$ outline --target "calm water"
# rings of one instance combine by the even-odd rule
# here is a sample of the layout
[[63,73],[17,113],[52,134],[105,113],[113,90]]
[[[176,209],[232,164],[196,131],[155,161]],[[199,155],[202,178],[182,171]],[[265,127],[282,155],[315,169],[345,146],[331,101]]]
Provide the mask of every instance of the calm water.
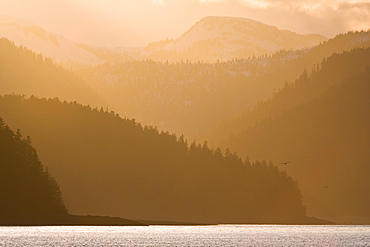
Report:
[[220,225],[218,226],[158,226],[136,227],[129,226],[119,227],[96,227],[82,226],[42,227],[0,227],[0,246],[119,246],[275,246],[341,246],[345,247],[352,246],[370,246],[370,226],[293,226],[271,225]]

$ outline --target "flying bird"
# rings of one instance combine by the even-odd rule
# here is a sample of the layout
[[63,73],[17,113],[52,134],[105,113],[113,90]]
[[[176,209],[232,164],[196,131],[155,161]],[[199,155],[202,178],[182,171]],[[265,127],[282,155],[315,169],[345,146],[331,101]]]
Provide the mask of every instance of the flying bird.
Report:
[[291,162],[292,161],[289,161],[280,163],[281,164],[285,164],[285,165]]

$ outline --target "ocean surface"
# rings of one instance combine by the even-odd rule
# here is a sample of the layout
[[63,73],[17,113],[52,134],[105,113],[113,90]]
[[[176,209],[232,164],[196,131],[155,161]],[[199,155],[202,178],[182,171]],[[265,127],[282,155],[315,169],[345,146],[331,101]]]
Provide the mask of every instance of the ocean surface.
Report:
[[67,226],[23,227],[0,227],[0,246],[86,246],[198,246],[267,246],[271,247],[282,246],[341,246],[345,247],[352,246],[370,246],[370,226],[302,226],[280,225],[217,225],[213,226],[125,226],[121,227],[87,226]]

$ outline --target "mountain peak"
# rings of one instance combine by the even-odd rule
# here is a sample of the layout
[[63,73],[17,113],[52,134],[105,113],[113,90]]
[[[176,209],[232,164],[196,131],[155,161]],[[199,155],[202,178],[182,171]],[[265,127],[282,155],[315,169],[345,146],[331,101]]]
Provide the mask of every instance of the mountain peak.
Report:
[[[279,50],[302,49],[314,46],[326,40],[325,36],[317,35],[306,35],[298,34],[294,32],[286,30],[281,30],[274,26],[268,25],[261,22],[246,18],[222,16],[207,16],[197,22],[186,32],[165,47],[164,50],[168,52],[189,52],[193,54],[187,56],[192,60],[226,60],[238,57],[245,57],[256,56],[274,53]],[[205,54],[200,57],[199,54]]]
[[261,22],[247,18],[241,17],[220,16],[206,16],[197,22],[197,23],[208,22],[208,23],[217,22],[221,23],[222,22],[230,22],[228,23],[237,22],[243,22],[246,24],[255,24],[266,25],[266,26],[268,25]]

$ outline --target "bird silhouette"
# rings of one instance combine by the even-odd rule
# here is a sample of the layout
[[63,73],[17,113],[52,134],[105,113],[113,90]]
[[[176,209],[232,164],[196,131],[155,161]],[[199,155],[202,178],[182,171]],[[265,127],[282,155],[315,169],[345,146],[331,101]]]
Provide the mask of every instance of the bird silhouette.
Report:
[[289,161],[280,163],[281,164],[285,164],[285,165],[291,162],[292,161]]

